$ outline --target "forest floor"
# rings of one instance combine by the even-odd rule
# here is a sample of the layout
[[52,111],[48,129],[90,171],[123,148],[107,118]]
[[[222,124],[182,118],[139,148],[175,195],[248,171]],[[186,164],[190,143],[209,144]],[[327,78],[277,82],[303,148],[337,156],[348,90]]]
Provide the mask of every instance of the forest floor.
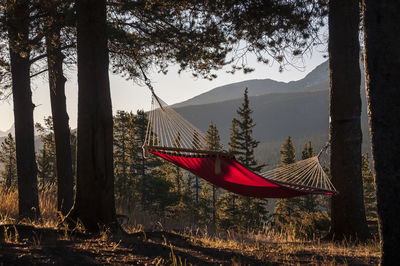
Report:
[[161,231],[145,232],[139,232],[114,236],[105,233],[98,235],[88,235],[80,232],[71,234],[66,231],[47,228],[40,228],[29,225],[2,224],[0,228],[0,265],[36,265],[45,264],[68,265],[163,265],[293,265],[301,264],[310,265],[377,265],[379,261],[379,245],[375,240],[365,244],[352,244],[344,242],[338,243],[314,241],[265,241],[259,239],[240,237],[213,237]]

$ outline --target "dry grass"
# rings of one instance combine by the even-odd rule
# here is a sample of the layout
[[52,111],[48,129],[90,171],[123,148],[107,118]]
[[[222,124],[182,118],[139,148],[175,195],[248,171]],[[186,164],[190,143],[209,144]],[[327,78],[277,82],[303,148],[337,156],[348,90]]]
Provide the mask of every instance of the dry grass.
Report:
[[[39,191],[39,205],[41,213],[41,219],[37,221],[21,221],[19,223],[32,224],[43,227],[49,228],[53,228],[57,225],[58,221],[56,204],[57,204],[55,188],[51,186],[50,188],[46,188]],[[17,221],[18,215],[18,193],[17,189],[6,191],[0,188],[0,224],[13,223]]]
[[[241,234],[231,231],[221,232],[217,235],[209,235],[206,228],[173,232],[173,224],[163,224],[152,221],[150,213],[140,216],[140,212],[133,210],[130,216],[130,223],[124,228],[142,242],[131,247],[123,241],[110,238],[106,232],[95,239],[84,240],[70,239],[66,232],[65,236],[58,236],[58,241],[74,249],[80,255],[88,253],[91,259],[98,262],[113,263],[121,262],[138,263],[146,261],[162,265],[175,263],[175,265],[196,263],[231,265],[256,264],[284,264],[291,265],[295,264],[322,265],[348,265],[352,264],[365,265],[373,265],[379,263],[380,254],[378,241],[372,239],[369,243],[356,244],[345,241],[339,243],[327,241],[323,242],[318,239],[297,239],[289,226],[286,231],[276,232],[269,227],[257,233],[251,232]],[[58,222],[56,207],[56,194],[54,189],[45,189],[40,192],[39,197],[42,219],[34,222],[26,221],[19,221],[18,224],[28,224],[53,229]],[[0,224],[17,223],[18,205],[18,193],[14,191],[6,192],[0,189]],[[40,239],[31,243],[18,243],[17,238],[8,232],[4,232],[4,241],[8,246],[10,254],[28,249],[34,254],[42,252],[43,246]],[[156,233],[149,232],[149,230],[161,230],[165,235],[154,237]],[[53,258],[53,262],[65,258]],[[140,257],[135,250],[141,250]],[[33,256],[29,261],[36,262]],[[165,255],[164,250],[169,250]]]

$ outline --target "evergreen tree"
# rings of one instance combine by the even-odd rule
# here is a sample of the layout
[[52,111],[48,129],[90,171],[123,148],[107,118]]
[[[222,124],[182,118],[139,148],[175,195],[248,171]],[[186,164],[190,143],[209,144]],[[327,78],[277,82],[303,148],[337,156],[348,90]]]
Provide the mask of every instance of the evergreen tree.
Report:
[[[203,186],[203,197],[211,196],[209,202],[212,205],[208,209],[211,213],[211,228],[214,232],[216,230],[217,222],[217,206],[219,190],[214,184],[210,184],[205,182]],[[206,135],[207,150],[212,151],[222,151],[223,146],[220,142],[220,136],[216,124],[211,121]],[[211,191],[211,194],[206,192]],[[212,189],[208,189],[209,186]]]
[[148,120],[146,113],[142,110],[138,110],[133,120],[135,146],[136,150],[132,148],[133,168],[135,168],[138,181],[136,189],[139,194],[140,201],[142,209],[160,213],[164,207],[169,204],[170,195],[160,195],[160,193],[167,193],[170,189],[171,183],[166,180],[162,175],[161,171],[158,168],[164,163],[157,157],[151,156],[145,160],[142,148],[145,142]]
[[77,0],[75,5],[77,16],[76,28],[77,32],[78,90],[78,117],[76,191],[75,202],[65,221],[74,226],[79,221],[83,224],[88,232],[99,232],[99,223],[109,228],[113,232],[118,230],[115,209],[113,158],[113,120],[109,78],[109,54],[107,26],[107,8],[105,0]]
[[[220,206],[219,216],[220,218],[219,222],[219,226],[224,229],[231,229],[238,230],[240,212],[237,205],[238,196],[231,192],[225,192],[220,198],[219,206]],[[230,154],[234,156],[238,155],[238,149],[239,151],[238,145],[239,125],[239,121],[233,117],[230,132],[229,148],[228,150]]]
[[[282,226],[290,221],[294,218],[299,218],[294,215],[301,209],[301,199],[297,197],[298,198],[294,198],[280,199],[278,200],[274,209],[274,220],[273,218],[275,224],[278,228]],[[296,161],[295,151],[290,135],[283,144],[280,152],[281,154],[281,166],[283,166],[297,162]]]
[[237,157],[238,161],[251,170],[256,172],[260,172],[265,165],[263,164],[259,164],[255,159],[254,154],[254,150],[258,145],[260,143],[252,138],[253,129],[256,124],[253,120],[251,116],[253,112],[250,108],[249,103],[248,92],[248,88],[246,88],[244,94],[244,99],[241,107],[236,111],[240,119],[236,120],[238,125],[239,133],[234,133],[236,129],[235,122],[231,122],[233,123],[231,134],[236,134],[237,147],[232,143],[234,150],[238,155]]
[[[258,141],[254,140],[252,136],[253,130],[256,124],[250,115],[254,112],[250,108],[248,93],[248,88],[246,88],[244,92],[244,99],[242,104],[237,111],[239,118],[232,121],[231,136],[230,142],[231,146],[230,148],[234,155],[235,154],[238,161],[246,167],[253,171],[258,172],[266,165],[260,164],[255,160],[254,150],[258,145]],[[266,208],[268,203],[266,199],[253,198],[241,196],[238,198],[237,203],[233,195],[232,201],[237,204],[239,211],[233,210],[229,213],[234,214],[239,213],[240,215],[238,225],[238,229],[242,231],[259,229],[266,219],[268,212]]]
[[238,153],[239,148],[238,145],[239,127],[239,121],[235,118],[233,118],[232,121],[230,132],[230,139],[228,144],[229,146],[229,153],[233,155],[237,155]]
[[37,183],[37,168],[34,143],[34,121],[33,117],[34,105],[32,101],[31,81],[30,83],[31,73],[30,69],[31,63],[32,41],[29,36],[34,35],[30,33],[32,13],[32,1],[20,0],[14,1],[4,1],[4,8],[2,13],[6,14],[5,26],[4,30],[9,33],[6,39],[9,43],[9,61],[10,65],[14,112],[15,133],[16,147],[18,184],[19,216],[21,219],[26,218],[35,219],[40,217],[40,213]]
[[[303,203],[302,210],[308,212],[316,212],[318,207],[318,196],[316,195],[310,194],[303,196]],[[304,160],[310,158],[314,156],[314,153],[311,141],[308,141],[305,145],[305,146],[302,152],[302,160]]]
[[[327,212],[322,207],[322,203],[324,199],[320,196],[310,194],[305,196],[278,200],[274,209],[273,222],[275,229],[284,231],[287,230],[288,225],[290,225],[290,233],[294,233],[298,237],[307,237],[316,236],[318,237],[328,230],[329,226],[329,218]],[[295,161],[295,150],[290,137],[289,136],[282,146],[281,153],[281,164],[282,166],[296,162]],[[310,141],[305,144],[305,146],[301,156],[303,160],[314,156],[313,148]]]
[[44,119],[44,123],[43,127],[40,123],[36,123],[35,127],[40,133],[40,138],[43,146],[39,153],[37,157],[38,173],[39,181],[42,187],[48,186],[56,184],[56,177],[57,173],[56,162],[56,154],[53,123],[52,117],[50,116]]
[[314,156],[314,151],[312,146],[311,141],[308,141],[305,145],[305,146],[302,152],[302,160],[304,160],[310,158]]
[[365,215],[363,196],[361,168],[361,150],[362,142],[361,119],[361,103],[360,88],[361,84],[360,61],[360,44],[359,40],[360,20],[360,1],[329,0],[329,41],[328,50],[329,54],[330,88],[330,138],[331,142],[330,155],[330,166],[331,180],[336,189],[341,192],[331,198],[331,216],[332,222],[330,232],[330,237],[336,240],[351,239],[366,240],[369,236]]
[[372,159],[374,167],[374,175],[376,184],[381,254],[381,265],[396,265],[400,260],[399,244],[400,234],[399,226],[400,200],[399,194],[400,186],[400,158],[399,154],[400,146],[400,126],[399,122],[400,106],[399,73],[399,64],[400,52],[399,48],[400,36],[397,32],[400,24],[400,17],[398,13],[400,2],[396,0],[379,1],[363,0],[364,43],[366,82],[367,101],[372,151]]
[[296,158],[294,146],[290,136],[286,139],[286,140],[282,146],[280,153],[281,155],[281,164],[282,166],[294,163],[296,162]]
[[[135,186],[133,178],[135,174],[132,170],[133,166],[138,163],[137,156],[136,142],[134,140],[134,131],[133,124],[134,114],[118,110],[114,118],[114,137],[113,141],[114,151],[114,164],[115,186],[115,192],[116,200],[125,204],[134,204],[133,199],[135,192]],[[132,149],[134,150],[132,155]]]
[[15,142],[13,137],[10,132],[1,144],[0,151],[0,165],[1,163],[4,169],[0,172],[0,174],[3,180],[3,185],[6,190],[9,190],[12,186],[16,184],[17,173],[16,162],[16,151]]

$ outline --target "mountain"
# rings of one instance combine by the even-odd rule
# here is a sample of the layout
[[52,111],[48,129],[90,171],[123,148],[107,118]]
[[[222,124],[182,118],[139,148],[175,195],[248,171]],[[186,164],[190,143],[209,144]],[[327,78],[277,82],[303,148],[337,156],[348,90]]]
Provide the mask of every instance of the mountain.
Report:
[[[316,153],[329,139],[328,135],[329,129],[329,75],[328,62],[324,62],[301,80],[285,83],[268,80],[254,82],[254,80],[231,84],[216,88],[208,92],[173,106],[176,111],[205,133],[211,120],[216,124],[220,134],[222,143],[227,147],[232,118],[237,117],[236,110],[242,104],[244,88],[248,86],[250,94],[249,101],[253,112],[252,116],[257,124],[253,132],[253,137],[261,143],[255,153],[259,160],[269,164],[276,164],[280,157],[279,151],[283,141],[290,135],[296,147],[298,157],[301,156],[301,151],[308,140],[312,141]],[[365,89],[361,87],[362,97],[362,127],[364,136],[363,151],[369,152],[368,122],[367,118]],[[262,84],[280,84],[275,87],[262,87]],[[250,87],[252,83],[256,87]],[[224,92],[227,97],[223,98]]]
[[280,82],[269,79],[255,79],[229,84],[216,88],[185,101],[174,105],[173,108],[196,105],[201,105],[219,102],[241,98],[243,95],[244,88],[248,87],[249,96],[257,96],[269,93],[296,92],[324,83],[329,83],[329,67],[328,60],[317,67],[301,80],[288,82]]

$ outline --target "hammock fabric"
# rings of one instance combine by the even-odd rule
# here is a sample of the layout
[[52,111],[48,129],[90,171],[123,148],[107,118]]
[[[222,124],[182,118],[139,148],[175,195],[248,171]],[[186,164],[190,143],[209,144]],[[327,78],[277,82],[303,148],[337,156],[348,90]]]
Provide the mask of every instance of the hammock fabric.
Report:
[[[164,152],[149,149],[149,152],[177,165],[178,166],[187,170],[196,175],[217,186],[237,194],[254,197],[265,198],[285,198],[299,196],[307,194],[308,193],[285,187],[267,180],[239,164],[234,158],[222,157],[211,156],[189,157],[179,155],[175,155]],[[220,160],[220,172],[215,171],[217,160]]]
[[300,196],[308,194],[318,194],[331,195],[337,192],[319,163],[319,155],[296,163],[274,169],[258,174],[243,166],[232,156],[228,152],[210,150],[207,138],[202,132],[155,95],[150,84],[148,84],[153,93],[152,108],[150,112],[145,141],[143,148],[144,156],[148,157],[150,153],[160,157],[196,175],[217,186],[237,194],[253,197],[268,198],[286,198]]

